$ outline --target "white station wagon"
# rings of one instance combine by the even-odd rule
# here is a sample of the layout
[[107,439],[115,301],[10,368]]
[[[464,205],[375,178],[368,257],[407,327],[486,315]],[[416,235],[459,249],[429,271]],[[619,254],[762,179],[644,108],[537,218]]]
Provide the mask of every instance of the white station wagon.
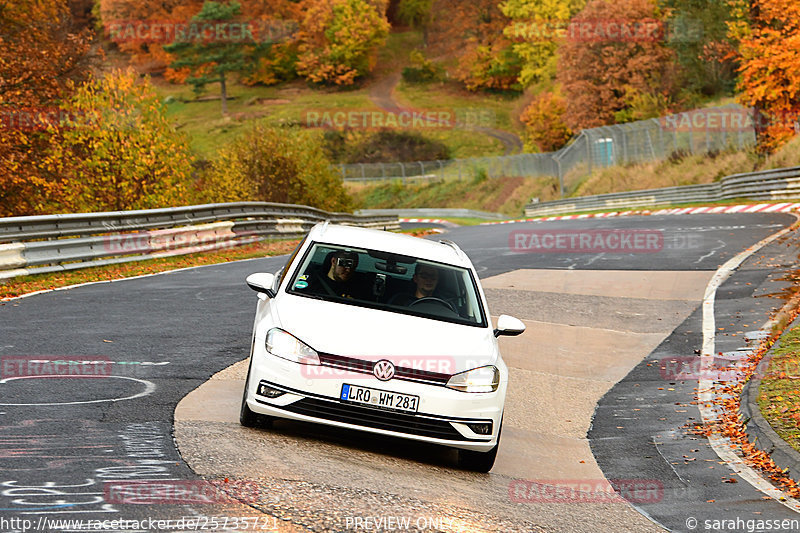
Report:
[[249,275],[246,284],[259,293],[248,373],[239,418],[244,426],[268,425],[276,418],[293,419],[432,443],[457,448],[460,467],[487,473],[493,466],[498,449],[509,372],[499,353],[497,336],[522,334],[524,323],[502,314],[493,330],[484,294],[472,263],[456,244],[443,240],[439,242],[384,231],[333,225],[326,222],[313,227],[278,274],[260,273]]

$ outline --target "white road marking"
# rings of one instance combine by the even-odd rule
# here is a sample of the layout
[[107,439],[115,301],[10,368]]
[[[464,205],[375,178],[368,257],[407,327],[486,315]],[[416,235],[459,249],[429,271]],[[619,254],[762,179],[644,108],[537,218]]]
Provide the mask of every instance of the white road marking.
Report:
[[[707,285],[703,302],[703,343],[701,355],[701,376],[713,375],[711,371],[714,361],[716,328],[714,313],[715,294],[718,288],[747,258],[768,244],[791,231],[791,228],[786,228],[753,245],[728,261],[719,268]],[[790,497],[781,491],[733,452],[727,439],[713,433],[709,438],[710,445],[715,452],[732,470],[758,490],[796,512],[800,512],[800,502]],[[703,423],[713,422],[718,417],[713,407],[714,389],[714,381],[705,378],[698,381],[699,401],[699,409]]]
[[[64,405],[92,404],[94,403],[115,402],[135,399],[150,395],[156,390],[156,385],[149,381],[125,376],[115,376],[101,376],[101,378],[105,378],[124,379],[134,381],[145,385],[145,390],[137,394],[125,397],[104,399],[66,402],[34,403],[0,403],[0,406],[41,406]],[[21,376],[19,377],[11,377],[0,380],[0,384],[4,384],[9,381],[21,379],[52,378],[52,376]]]

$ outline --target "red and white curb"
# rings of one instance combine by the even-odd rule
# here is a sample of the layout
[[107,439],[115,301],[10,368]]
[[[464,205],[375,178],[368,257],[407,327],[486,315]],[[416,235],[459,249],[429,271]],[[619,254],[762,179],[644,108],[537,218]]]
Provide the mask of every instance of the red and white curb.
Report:
[[457,226],[454,223],[447,220],[440,219],[422,218],[398,218],[399,223],[419,223],[438,224],[448,226]]
[[655,210],[631,210],[620,212],[615,211],[603,213],[574,215],[548,216],[497,222],[487,222],[479,225],[507,224],[525,222],[537,222],[584,219],[593,218],[604,218],[634,215],[670,215],[695,214],[755,213],[787,213],[796,209],[800,208],[800,203],[765,203],[761,204],[746,204],[730,206],[676,208]]

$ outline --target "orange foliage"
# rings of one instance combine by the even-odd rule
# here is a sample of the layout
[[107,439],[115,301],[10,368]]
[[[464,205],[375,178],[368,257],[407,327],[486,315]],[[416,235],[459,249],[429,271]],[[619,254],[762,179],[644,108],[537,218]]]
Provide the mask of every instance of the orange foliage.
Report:
[[505,90],[516,88],[521,64],[513,51],[511,41],[504,35],[503,30],[511,21],[500,9],[501,0],[438,0],[433,3],[430,42],[433,47],[443,54],[458,56],[458,64],[452,73],[471,90],[484,88]]
[[51,137],[47,127],[57,124],[59,112],[59,100],[69,95],[74,82],[82,81],[88,76],[89,60],[89,32],[78,30],[70,14],[65,0],[0,0],[0,192],[0,216],[35,214],[47,211],[48,204],[59,199],[60,189],[57,177],[50,174],[40,165],[40,156],[50,147]]
[[[717,387],[713,402],[719,414],[717,420],[691,428],[694,433],[707,436],[718,435],[728,439],[732,447],[744,457],[746,463],[765,473],[774,484],[794,498],[800,498],[800,487],[797,482],[789,477],[786,472],[775,463],[769,454],[759,448],[749,440],[742,418],[740,409],[742,389],[744,385],[756,371],[762,359],[783,332],[781,331],[761,343],[757,350],[748,358],[747,363],[741,370],[740,379]],[[791,323],[800,314],[800,310],[795,309],[787,323]]]
[[[187,22],[200,11],[205,0],[186,0],[179,2],[163,2],[156,0],[98,0],[99,16],[106,35],[110,36],[109,30],[115,22]],[[240,19],[249,23],[251,30],[257,38],[266,39],[270,30],[278,31],[282,28],[288,28],[299,23],[308,5],[312,0],[262,0],[240,2],[242,7]],[[166,78],[176,82],[183,82],[189,73],[186,69],[176,70],[169,67],[175,57],[164,51],[163,46],[170,43],[147,43],[131,39],[127,40],[121,39],[116,41],[119,49],[130,55],[132,62],[141,69],[152,72],[163,71]],[[250,83],[274,83],[277,79],[274,70],[286,69],[282,65],[288,57],[293,56],[294,41],[290,38],[274,44],[267,54],[258,54],[253,60],[253,70],[243,81]]]
[[562,96],[557,93],[544,92],[536,96],[526,108],[519,119],[526,125],[525,135],[526,148],[530,149],[535,148],[540,152],[556,151],[565,145],[572,135],[572,131],[564,122],[563,117],[565,110],[565,102]]
[[[658,39],[620,38],[613,39],[567,39],[560,49],[559,68],[557,78],[561,84],[566,102],[565,123],[574,130],[615,123],[615,114],[630,107],[626,99],[630,92],[655,95],[660,100],[675,91],[674,54]],[[659,19],[655,0],[630,0],[624,3],[611,0],[591,0],[572,22],[577,25],[584,23],[591,26],[599,21],[617,20],[630,21],[651,21]]]
[[386,18],[385,7],[380,0],[317,0],[306,13],[298,35],[299,49],[297,72],[312,82],[345,86],[353,84],[356,79],[363,77],[371,72],[375,65],[378,49],[384,45],[389,31],[389,24]]
[[750,15],[751,32],[741,40],[740,51],[742,58],[740,88],[742,92],[740,99],[743,104],[754,107],[764,120],[757,120],[759,147],[762,152],[772,152],[795,135],[795,124],[800,113],[800,4],[795,0],[752,0]]

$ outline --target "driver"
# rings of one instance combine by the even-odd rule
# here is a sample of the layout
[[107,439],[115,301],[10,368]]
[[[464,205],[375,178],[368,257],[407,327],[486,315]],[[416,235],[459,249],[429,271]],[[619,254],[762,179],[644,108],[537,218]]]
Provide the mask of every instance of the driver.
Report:
[[414,296],[417,299],[427,297],[431,297],[436,289],[439,278],[439,270],[435,267],[426,264],[418,263],[415,269],[415,273],[412,279],[416,286],[416,290]]
[[439,269],[431,265],[422,263],[416,263],[415,272],[412,279],[415,285],[415,291],[413,295],[406,293],[400,294],[390,302],[395,305],[408,306],[420,299],[433,296],[438,284],[439,278]]

